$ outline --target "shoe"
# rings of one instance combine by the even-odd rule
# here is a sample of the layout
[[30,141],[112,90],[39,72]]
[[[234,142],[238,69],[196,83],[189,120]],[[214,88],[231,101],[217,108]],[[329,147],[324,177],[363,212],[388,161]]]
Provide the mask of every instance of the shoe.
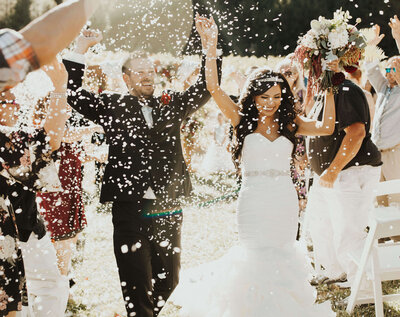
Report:
[[346,281],[342,282],[338,282],[336,283],[339,288],[342,289],[347,289],[351,288],[351,284],[346,278]]
[[326,283],[327,280],[329,280],[329,278],[325,276],[319,275],[318,275],[314,277],[310,280],[310,283],[312,286],[316,286],[321,285],[325,283]]
[[328,279],[325,283],[328,285],[336,283],[343,283],[347,282],[347,275],[348,274],[344,273],[337,278],[332,279]]

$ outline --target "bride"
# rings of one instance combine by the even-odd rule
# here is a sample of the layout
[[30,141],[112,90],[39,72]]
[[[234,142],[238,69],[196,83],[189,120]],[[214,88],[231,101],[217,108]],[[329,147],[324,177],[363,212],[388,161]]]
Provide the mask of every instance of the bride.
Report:
[[[294,245],[297,227],[297,196],[290,177],[290,160],[295,144],[295,135],[329,135],[334,131],[335,119],[334,97],[331,92],[325,92],[325,110],[323,122],[312,121],[296,115],[294,109],[294,99],[288,84],[283,76],[268,69],[257,69],[250,75],[244,88],[238,104],[234,103],[228,95],[219,87],[216,63],[216,52],[218,29],[213,19],[197,16],[196,22],[203,45],[207,49],[206,70],[206,80],[208,89],[220,109],[234,127],[236,139],[233,155],[235,164],[241,166],[243,180],[238,202],[237,215],[239,232],[240,248],[232,250],[225,256],[210,265],[201,266],[199,270],[203,275],[202,280],[193,284],[193,276],[184,276],[178,289],[178,301],[183,307],[182,312],[184,316],[244,317],[291,316],[302,317],[334,315],[328,303],[320,305],[314,305],[315,298],[313,288],[308,284],[305,256],[300,254]],[[328,67],[335,69],[335,62],[331,62]]]

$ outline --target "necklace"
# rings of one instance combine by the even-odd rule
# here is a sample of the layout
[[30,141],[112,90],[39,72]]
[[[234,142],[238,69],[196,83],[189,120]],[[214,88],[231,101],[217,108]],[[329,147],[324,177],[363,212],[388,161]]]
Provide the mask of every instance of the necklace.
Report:
[[271,129],[269,125],[266,132],[268,136],[269,135],[271,134]]

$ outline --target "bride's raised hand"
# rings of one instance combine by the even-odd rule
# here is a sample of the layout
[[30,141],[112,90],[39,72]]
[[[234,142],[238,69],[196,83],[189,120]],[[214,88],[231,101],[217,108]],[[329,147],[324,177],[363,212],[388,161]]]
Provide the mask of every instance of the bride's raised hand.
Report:
[[210,19],[206,19],[207,21],[204,26],[207,39],[208,39],[209,45],[214,46],[216,47],[218,42],[218,28],[212,16]]
[[208,45],[208,40],[206,35],[205,30],[204,24],[207,22],[205,17],[200,16],[197,12],[196,14],[195,21],[196,29],[200,37],[203,49],[207,49]]

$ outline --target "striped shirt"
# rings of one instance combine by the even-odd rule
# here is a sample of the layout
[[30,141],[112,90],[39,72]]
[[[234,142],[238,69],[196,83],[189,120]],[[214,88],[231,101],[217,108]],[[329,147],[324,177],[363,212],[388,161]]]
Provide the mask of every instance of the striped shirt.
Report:
[[30,43],[24,39],[20,33],[10,29],[0,29],[0,92],[11,88],[24,79],[27,74],[31,71],[40,67],[36,56]]

